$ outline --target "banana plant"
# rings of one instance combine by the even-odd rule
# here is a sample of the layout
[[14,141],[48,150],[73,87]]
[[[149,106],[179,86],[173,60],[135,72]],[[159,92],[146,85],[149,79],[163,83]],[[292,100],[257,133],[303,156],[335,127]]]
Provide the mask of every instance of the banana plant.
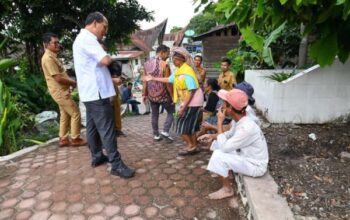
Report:
[[[17,110],[15,97],[13,97],[8,89],[4,84],[0,78],[0,155],[4,155],[18,150],[16,138],[16,134],[20,127],[20,120],[18,116],[18,110]],[[0,76],[6,76],[7,70],[17,64],[16,60],[7,58],[0,60]],[[6,39],[0,43],[0,49],[2,49],[5,45]]]
[[18,113],[15,100],[0,79],[0,154],[3,155],[14,152],[18,150],[17,143],[17,138],[16,136],[17,132],[20,128],[20,120],[18,116]]
[[272,51],[270,45],[276,41],[281,35],[286,26],[286,22],[285,22],[273,31],[270,34],[266,39],[263,37],[255,33],[254,32],[251,28],[245,28],[240,30],[242,34],[244,39],[255,51],[259,53],[260,57],[262,57],[263,61],[270,66],[275,66],[274,60],[272,55]]

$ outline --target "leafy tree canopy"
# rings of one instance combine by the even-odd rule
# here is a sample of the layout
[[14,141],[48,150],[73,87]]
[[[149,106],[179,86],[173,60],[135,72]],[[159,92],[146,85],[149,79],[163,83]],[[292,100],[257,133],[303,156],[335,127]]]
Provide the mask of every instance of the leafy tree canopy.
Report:
[[50,31],[64,36],[74,37],[84,25],[84,21],[88,14],[95,11],[99,11],[105,15],[109,21],[109,30],[107,38],[111,41],[120,41],[127,38],[132,31],[139,28],[137,22],[143,20],[151,21],[152,17],[152,12],[147,12],[145,8],[138,3],[137,0],[127,0],[123,1],[113,0],[106,1],[88,0],[20,0],[11,1],[6,0],[2,0],[0,4],[0,9],[5,9],[1,14],[1,25],[7,27],[5,31],[12,37],[28,41],[41,42],[41,34]]
[[170,31],[170,33],[174,33],[182,30],[184,28],[176,26],[175,26],[174,25]]
[[34,50],[35,52],[41,43],[41,37],[44,32],[53,32],[57,34],[61,37],[64,36],[66,46],[70,46],[75,37],[78,33],[80,29],[84,27],[84,22],[88,14],[95,11],[99,11],[105,15],[109,21],[109,31],[106,39],[107,45],[112,46],[114,43],[126,40],[133,31],[139,28],[138,21],[145,20],[149,21],[153,19],[152,14],[154,12],[149,12],[135,0],[108,0],[106,1],[92,0],[6,0],[0,0],[0,7],[1,12],[0,17],[0,33],[2,37],[6,36],[19,41],[25,42],[26,46],[27,54]]
[[193,17],[190,21],[188,28],[189,29],[193,29],[196,35],[207,32],[208,31],[213,27],[215,27],[217,24],[215,15],[208,13],[203,13],[205,14],[200,14]]
[[[216,14],[216,16],[225,22],[234,22],[239,26],[240,30],[245,30],[245,32],[251,34],[262,28],[272,31],[278,29],[281,25],[286,24],[290,27],[296,27],[305,26],[304,35],[309,34],[313,39],[310,49],[310,55],[322,66],[331,65],[337,55],[343,63],[348,59],[350,51],[350,42],[348,38],[350,35],[350,0],[253,0],[249,1],[239,0],[219,0],[215,2],[211,0],[193,0],[200,3],[198,7],[206,5],[206,10]],[[260,42],[262,37],[256,33],[256,37]]]

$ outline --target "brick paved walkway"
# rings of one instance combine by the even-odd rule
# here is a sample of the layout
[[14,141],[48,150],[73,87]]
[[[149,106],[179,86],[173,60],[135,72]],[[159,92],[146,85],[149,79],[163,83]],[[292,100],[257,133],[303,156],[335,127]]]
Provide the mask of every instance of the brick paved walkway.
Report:
[[58,148],[54,146],[45,147],[24,156],[14,161],[5,162],[0,164],[0,219],[31,219],[35,220],[48,219],[114,219],[222,219],[239,219],[238,210],[230,207],[230,199],[219,201],[211,201],[205,198],[206,194],[220,188],[218,178],[213,178],[205,168],[210,154],[206,151],[191,157],[177,157],[177,152],[182,143],[179,137],[175,142],[168,144],[164,141],[158,142],[153,142],[151,133],[150,116],[129,117],[123,120],[124,131],[129,136],[118,139],[119,149],[126,163],[138,171],[134,178],[126,180],[109,175],[110,165],[104,165],[94,169],[90,165],[90,155],[87,147],[71,148]]

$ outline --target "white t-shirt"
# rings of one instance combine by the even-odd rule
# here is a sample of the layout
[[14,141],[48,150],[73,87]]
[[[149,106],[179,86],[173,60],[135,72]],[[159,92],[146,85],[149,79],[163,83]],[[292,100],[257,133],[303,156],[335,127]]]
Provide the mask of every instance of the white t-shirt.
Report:
[[100,96],[103,99],[111,97],[116,95],[111,76],[107,67],[98,63],[107,55],[107,54],[98,42],[97,37],[86,29],[81,29],[73,44],[73,52],[74,64],[77,80],[79,95],[81,101],[83,102],[94,101],[100,99]]

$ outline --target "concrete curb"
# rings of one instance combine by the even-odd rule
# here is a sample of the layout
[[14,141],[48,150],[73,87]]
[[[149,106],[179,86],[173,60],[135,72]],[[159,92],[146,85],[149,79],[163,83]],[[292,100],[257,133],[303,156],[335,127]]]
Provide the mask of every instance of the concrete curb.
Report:
[[295,220],[294,216],[285,198],[278,194],[278,186],[269,173],[267,173],[263,176],[258,178],[254,178],[240,175],[235,175],[238,191],[241,197],[243,204],[248,210],[247,219],[262,220]]
[[[38,145],[34,145],[23,149],[15,152],[9,155],[4,156],[0,156],[0,162],[3,162],[14,159],[36,150],[37,149],[43,147],[45,147],[59,141],[59,137],[57,137],[52,139],[51,139],[42,144]],[[81,135],[85,135],[86,129],[87,128],[82,128],[81,131]]]
[[58,137],[55,138],[51,139],[42,144],[38,145],[34,145],[23,149],[15,152],[11,154],[5,156],[1,156],[0,158],[0,162],[4,162],[10,160],[11,160],[29,153],[34,151],[38,149],[38,148],[45,147],[52,144],[52,143],[60,141]]

